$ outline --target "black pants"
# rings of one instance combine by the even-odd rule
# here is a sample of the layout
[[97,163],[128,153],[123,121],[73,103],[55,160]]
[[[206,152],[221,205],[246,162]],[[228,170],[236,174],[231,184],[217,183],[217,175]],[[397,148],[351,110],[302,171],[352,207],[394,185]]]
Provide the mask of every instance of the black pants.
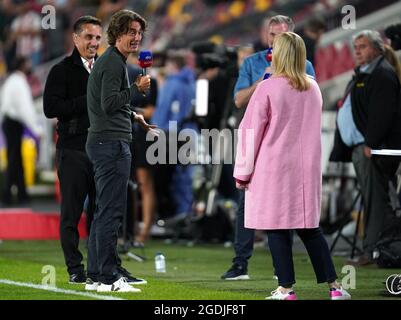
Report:
[[[255,233],[254,229],[245,228],[244,223],[245,190],[238,190],[238,194],[239,196],[237,214],[236,213],[235,229],[234,246],[235,256],[233,259],[233,263],[242,266],[247,271],[249,260],[253,253]],[[293,235],[294,234],[290,233],[290,244],[292,247],[293,241]],[[274,271],[275,275],[277,273]]]
[[173,193],[173,176],[175,169],[176,165],[172,164],[157,164],[153,167],[155,180],[154,179],[158,218],[164,219],[173,217],[176,211],[176,206],[174,201],[171,196]]
[[[322,234],[320,228],[316,228],[312,229],[299,229],[295,230],[307,249],[316,277],[318,283],[329,282],[334,282],[337,277],[327,243]],[[268,236],[268,243],[272,255],[275,272],[278,278],[279,285],[285,287],[290,287],[296,282],[293,262],[292,249],[292,230],[270,230],[267,232]]]
[[381,233],[385,227],[385,223],[388,218],[393,216],[393,209],[390,204],[389,187],[389,182],[395,180],[395,173],[399,164],[399,159],[395,157],[386,157],[374,156],[368,159],[364,154],[364,149],[365,145],[361,145],[353,148],[352,159],[362,194],[364,206],[364,225],[365,225],[363,245],[364,253],[370,255],[373,251],[377,243],[380,239]]
[[79,273],[84,271],[84,266],[82,262],[83,257],[78,248],[79,242],[78,224],[82,214],[85,198],[88,196],[89,201],[87,211],[87,225],[90,226],[93,216],[95,205],[95,199],[96,193],[95,188],[93,168],[91,163],[86,153],[82,151],[70,149],[57,149],[57,171],[60,183],[61,197],[61,210],[60,233],[60,238],[65,260],[69,274]]
[[244,227],[244,214],[245,190],[239,190],[239,200],[237,213],[236,217],[235,228],[235,238],[234,242],[235,258],[233,259],[233,263],[240,265],[246,270],[248,265],[248,259],[252,256],[253,250],[255,231],[254,229],[249,229]]
[[99,281],[105,284],[111,284],[119,278],[117,266],[122,263],[118,256],[117,247],[118,231],[121,225],[123,216],[126,212],[128,179],[129,179],[131,160],[131,155],[129,144],[123,141],[107,141],[96,143],[88,143],[86,147],[88,155],[93,165],[95,174],[96,194],[96,208],[90,234],[88,246],[88,277],[95,281]]
[[5,184],[2,197],[4,204],[10,204],[12,199],[11,189],[14,184],[17,188],[18,192],[18,200],[23,201],[27,199],[27,195],[22,161],[21,146],[23,132],[24,126],[19,122],[11,119],[5,116],[3,123],[3,131],[5,136],[7,147],[7,159],[8,163],[5,178]]

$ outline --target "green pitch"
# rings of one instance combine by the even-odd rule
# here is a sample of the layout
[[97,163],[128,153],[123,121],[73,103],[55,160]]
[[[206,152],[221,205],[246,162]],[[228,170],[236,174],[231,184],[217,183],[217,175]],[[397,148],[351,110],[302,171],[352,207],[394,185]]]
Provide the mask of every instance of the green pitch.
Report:
[[[146,261],[141,263],[131,260],[123,255],[124,266],[135,276],[145,278],[149,283],[144,286],[137,286],[142,289],[142,293],[108,294],[102,295],[108,297],[112,296],[125,299],[146,300],[262,300],[278,286],[273,277],[271,257],[264,248],[256,248],[254,255],[251,259],[248,270],[251,280],[247,281],[226,281],[220,280],[221,274],[225,272],[230,265],[233,254],[233,248],[224,248],[221,244],[197,245],[189,247],[184,244],[167,244],[160,240],[149,242],[145,250]],[[60,246],[58,241],[4,241],[0,246],[0,299],[14,300],[25,299],[46,300],[79,299],[98,299],[102,294],[93,293],[95,296],[87,296],[83,285],[72,285],[68,283],[68,278]],[[383,283],[388,276],[400,272],[399,270],[386,270],[371,266],[355,269],[355,281],[356,289],[349,290],[352,295],[353,299],[400,299],[379,295],[385,288]],[[297,283],[295,287],[297,295],[300,300],[327,300],[329,295],[326,284],[317,285],[315,279],[312,267],[306,254],[296,254],[294,260],[297,279]],[[48,285],[49,273],[44,266],[54,266],[57,292],[43,290],[26,286],[41,285],[45,276],[44,283]],[[157,251],[161,251],[166,255],[167,273],[163,274],[156,274],[154,266],[154,256]],[[347,275],[341,273],[345,258],[335,257],[336,269],[340,279]],[[139,250],[134,253],[143,254]],[[8,281],[14,281],[11,285]]]

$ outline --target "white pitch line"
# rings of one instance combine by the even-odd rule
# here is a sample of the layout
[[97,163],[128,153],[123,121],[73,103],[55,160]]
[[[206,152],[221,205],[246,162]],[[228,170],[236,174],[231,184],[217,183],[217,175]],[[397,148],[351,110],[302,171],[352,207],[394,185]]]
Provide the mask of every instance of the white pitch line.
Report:
[[48,291],[59,293],[75,295],[83,296],[103,300],[126,300],[124,299],[112,296],[103,295],[99,295],[90,293],[82,292],[71,290],[62,289],[55,287],[43,285],[39,285],[31,283],[19,282],[14,281],[5,279],[0,279],[0,283],[4,283],[5,284],[31,288]]

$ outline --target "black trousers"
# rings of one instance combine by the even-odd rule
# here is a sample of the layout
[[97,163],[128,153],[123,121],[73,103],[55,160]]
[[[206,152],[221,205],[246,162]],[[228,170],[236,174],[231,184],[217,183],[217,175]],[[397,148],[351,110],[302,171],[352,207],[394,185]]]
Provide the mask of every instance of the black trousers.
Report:
[[94,168],[96,189],[96,208],[90,234],[88,246],[88,277],[95,281],[99,281],[105,284],[111,284],[119,278],[118,266],[122,264],[118,256],[117,247],[118,232],[122,222],[123,216],[126,212],[128,179],[129,179],[131,162],[131,154],[128,142],[120,141],[104,141],[106,142],[88,143],[86,149]]
[[[295,230],[307,249],[316,277],[318,283],[328,282],[329,283],[334,282],[337,278],[334,266],[327,243],[319,227],[312,229],[297,229]],[[272,255],[275,272],[278,278],[278,285],[289,288],[295,283],[295,274],[293,261],[292,248],[293,239],[292,230],[268,230],[268,243]]]
[[239,190],[239,200],[237,212],[236,216],[235,229],[235,237],[234,244],[235,256],[233,260],[233,263],[240,265],[247,271],[248,261],[251,256],[252,256],[254,243],[255,229],[249,229],[244,227],[244,214],[245,194],[245,190]]
[[11,119],[6,116],[3,122],[3,131],[5,136],[7,147],[7,159],[8,163],[5,178],[5,184],[2,197],[4,204],[10,204],[12,199],[11,189],[14,184],[17,188],[18,192],[18,200],[23,201],[27,199],[27,195],[22,162],[21,145],[24,126],[19,122]]
[[95,207],[95,200],[96,194],[93,169],[92,165],[87,155],[84,151],[62,148],[64,149],[57,149],[56,158],[57,156],[57,171],[60,183],[61,199],[60,240],[69,274],[79,273],[84,271],[84,266],[82,263],[83,257],[78,248],[79,242],[78,224],[83,210],[85,200],[88,195],[87,220],[87,225],[90,226],[92,221]]
[[382,156],[374,156],[368,159],[364,154],[364,149],[365,145],[359,145],[353,149],[352,160],[361,189],[364,206],[364,223],[365,227],[364,231],[363,248],[365,254],[370,255],[373,251],[377,243],[380,239],[382,231],[384,231],[387,219],[394,215],[390,202],[389,189],[389,182],[394,181],[395,177],[395,173],[398,167],[399,163],[398,157]]

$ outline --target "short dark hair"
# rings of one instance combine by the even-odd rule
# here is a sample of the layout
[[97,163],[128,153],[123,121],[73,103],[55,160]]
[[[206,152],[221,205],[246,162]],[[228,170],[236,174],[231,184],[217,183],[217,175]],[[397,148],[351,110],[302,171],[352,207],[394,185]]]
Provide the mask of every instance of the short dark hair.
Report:
[[15,58],[12,61],[9,72],[19,71],[22,71],[25,64],[29,62],[30,61],[29,58],[23,56],[19,56]]
[[146,29],[147,24],[146,21],[142,16],[135,12],[130,10],[125,9],[117,12],[111,17],[109,25],[107,31],[108,40],[108,44],[114,46],[118,38],[122,35],[128,33],[131,23],[134,21],[138,22],[141,26],[143,33]]
[[184,67],[186,66],[186,61],[185,57],[182,53],[174,52],[169,52],[167,56],[166,61],[169,61],[175,64],[180,70]]
[[327,26],[323,18],[319,17],[314,17],[307,21],[307,22],[305,25],[305,29],[307,29],[313,32],[325,31],[327,28]]
[[92,24],[100,26],[102,26],[101,24],[101,20],[95,17],[88,15],[84,16],[82,16],[78,18],[75,22],[73,26],[73,32],[77,34],[79,34],[82,30],[82,26],[86,24]]

